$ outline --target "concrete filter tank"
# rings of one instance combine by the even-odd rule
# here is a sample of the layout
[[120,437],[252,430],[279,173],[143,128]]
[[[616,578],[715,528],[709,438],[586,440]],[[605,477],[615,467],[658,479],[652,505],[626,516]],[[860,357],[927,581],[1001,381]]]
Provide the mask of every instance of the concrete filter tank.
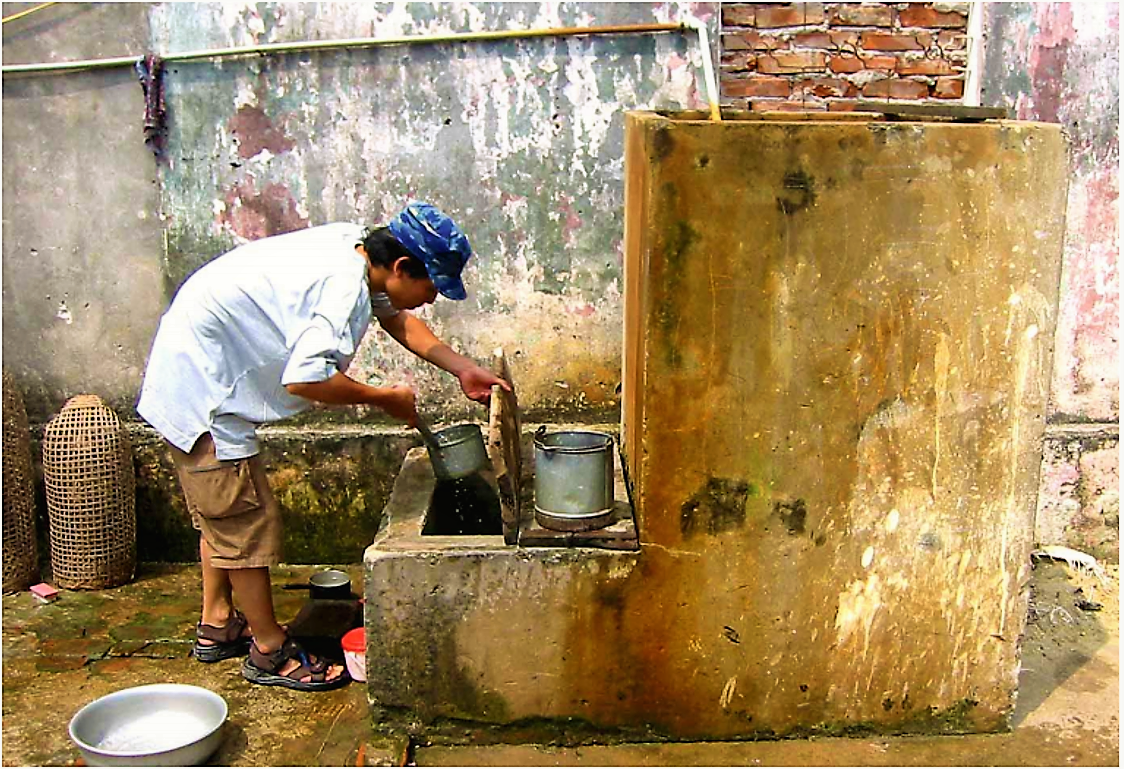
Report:
[[719,739],[872,732],[964,732],[1002,729],[1014,707],[1062,251],[1067,158],[1060,126],[1007,121],[910,123],[875,115],[765,117],[741,112],[712,123],[704,113],[640,113],[626,115],[625,331],[621,449],[640,551],[522,547],[500,537],[424,536],[433,475],[407,457],[384,516],[384,527],[365,555],[368,689],[373,708],[440,725],[441,718],[516,725],[520,739],[553,739],[559,729],[610,730],[620,739]]
[[622,434],[641,542],[658,563],[649,568],[651,632],[661,632],[667,651],[651,684],[698,706],[674,720],[679,733],[723,735],[867,724],[887,729],[982,730],[1001,728],[1014,705],[1060,274],[1067,175],[1064,138],[1060,126],[997,120],[970,123],[893,121],[878,115],[768,117],[745,114],[717,123],[697,114],[629,113],[626,128],[626,331]]

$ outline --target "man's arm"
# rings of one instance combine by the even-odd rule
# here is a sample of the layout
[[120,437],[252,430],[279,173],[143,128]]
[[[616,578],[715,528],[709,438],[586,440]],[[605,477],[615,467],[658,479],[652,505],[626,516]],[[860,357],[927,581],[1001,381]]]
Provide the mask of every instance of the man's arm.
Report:
[[389,318],[379,318],[380,325],[399,343],[423,359],[457,377],[466,396],[475,401],[486,403],[493,384],[498,384],[506,390],[511,391],[511,386],[506,382],[468,358],[458,353],[435,336],[425,323],[408,311],[402,311]]
[[374,387],[359,382],[338,371],[328,379],[318,382],[296,383],[285,385],[286,390],[292,395],[327,404],[340,405],[366,404],[376,406],[391,416],[406,422],[411,426],[416,426],[417,416],[414,391],[408,386]]

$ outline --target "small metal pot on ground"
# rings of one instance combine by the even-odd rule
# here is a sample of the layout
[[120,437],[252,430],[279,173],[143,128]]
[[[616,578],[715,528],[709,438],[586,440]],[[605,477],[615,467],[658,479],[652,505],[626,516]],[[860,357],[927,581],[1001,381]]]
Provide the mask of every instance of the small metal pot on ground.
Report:
[[336,569],[329,569],[313,574],[308,583],[292,583],[284,585],[283,589],[292,590],[306,589],[310,590],[310,599],[348,599],[352,598],[350,578],[347,573]]

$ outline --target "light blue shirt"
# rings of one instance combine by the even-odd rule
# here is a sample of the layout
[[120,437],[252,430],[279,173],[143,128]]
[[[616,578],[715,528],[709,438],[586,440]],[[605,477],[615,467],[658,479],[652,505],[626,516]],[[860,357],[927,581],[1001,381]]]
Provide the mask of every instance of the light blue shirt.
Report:
[[219,459],[239,459],[259,453],[255,425],[275,421],[306,411],[312,402],[290,394],[284,385],[322,381],[347,369],[373,317],[389,317],[398,313],[384,293],[370,294],[366,259],[354,249],[364,233],[361,225],[335,223],[259,240],[234,249],[200,268],[182,286],[160,322],[149,359],[137,408],[139,414],[176,447],[188,453],[202,433],[211,432]]

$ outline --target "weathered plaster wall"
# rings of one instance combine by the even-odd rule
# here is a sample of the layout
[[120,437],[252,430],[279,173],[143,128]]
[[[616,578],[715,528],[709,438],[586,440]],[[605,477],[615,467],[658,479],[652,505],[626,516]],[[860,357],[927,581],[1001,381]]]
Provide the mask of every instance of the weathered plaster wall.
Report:
[[[701,107],[701,59],[695,34],[671,33],[418,45],[169,64],[164,79],[169,128],[165,152],[158,162],[143,142],[144,96],[133,68],[4,77],[3,195],[3,360],[21,388],[33,427],[40,429],[74,393],[93,392],[103,397],[126,420],[136,420],[134,406],[157,320],[185,276],[237,242],[337,219],[381,223],[413,196],[431,199],[460,220],[478,253],[467,273],[470,298],[461,304],[444,301],[422,313],[442,336],[466,353],[487,361],[496,345],[506,347],[526,414],[615,419],[619,404],[623,203],[623,112],[628,109]],[[717,27],[716,3],[605,4],[600,3],[132,3],[56,4],[4,25],[4,64],[64,61],[306,40],[677,21],[689,12]],[[322,541],[316,510],[353,519],[354,505],[339,492],[386,458],[368,484],[371,494],[391,481],[408,446],[390,426],[387,433],[336,437],[361,455],[321,482],[301,485],[308,464],[331,466],[336,443],[308,439],[308,458],[285,457],[280,444],[266,440],[265,454],[287,513],[310,512],[309,537]],[[435,418],[482,420],[487,414],[464,399],[454,381],[404,352],[376,328],[369,333],[351,372],[374,383],[410,382]],[[141,552],[178,558],[194,549],[177,508],[179,493],[156,442],[138,457]],[[357,410],[321,410],[289,424],[332,429],[357,417]],[[293,559],[321,560],[339,555],[330,548],[305,548],[301,539],[287,553]],[[375,499],[354,524],[370,541],[380,505]],[[33,8],[34,3],[4,3],[4,16]],[[376,412],[358,415],[366,422],[382,419]]]
[[1065,128],[1070,144],[1070,171],[1064,268],[1049,416],[1036,537],[1042,544],[1064,544],[1096,553],[1099,557],[1118,558],[1119,472],[1119,228],[1119,3],[990,3],[986,5],[982,104],[1009,106],[1019,118],[1058,123]]
[[[84,392],[99,394],[126,419],[130,417],[155,325],[166,299],[161,289],[162,249],[157,172],[142,136],[143,103],[135,72],[126,68],[47,76],[3,76],[3,363],[21,388],[31,423],[41,423],[58,411],[69,397]],[[60,4],[3,25],[3,61],[7,64],[108,57],[146,49],[149,44],[145,4]],[[32,3],[4,3],[4,16],[32,7]]]
[[[420,442],[411,430],[376,426],[346,425],[323,428],[264,427],[261,431],[264,465],[282,512],[284,524],[283,555],[286,563],[356,564],[378,530],[386,502],[406,452]],[[161,436],[143,423],[129,423],[127,428],[136,472],[137,558],[139,562],[178,563],[194,561],[198,556],[199,533],[192,528],[170,454]],[[41,471],[35,485],[39,565],[45,577],[51,560],[45,489]],[[42,431],[32,435],[31,448],[33,458],[42,456]]]
[[[168,99],[173,111],[167,160],[161,171],[163,212],[168,240],[168,290],[209,257],[236,242],[335,220],[382,223],[412,197],[427,198],[454,215],[468,234],[477,254],[467,271],[468,301],[439,303],[421,313],[442,336],[471,356],[486,360],[495,346],[504,346],[517,372],[524,410],[584,411],[616,408],[620,357],[623,110],[649,105],[671,108],[699,105],[699,51],[693,36],[666,34],[419,45],[173,65],[168,74]],[[238,5],[168,3],[154,7],[151,19],[155,47],[166,51],[301,40],[671,21],[692,10],[706,16],[709,8],[675,4],[635,5],[550,3]],[[372,333],[353,364],[358,375],[375,382],[407,381],[417,386],[426,405],[471,415],[452,378],[417,362],[384,334]]]
[[1119,562],[1119,440],[1117,432],[1094,425],[1074,424],[1048,428],[1045,444],[1035,535],[1038,542],[1043,545],[1062,544],[1113,562]]
[[[23,386],[32,421],[46,421],[67,397],[85,389],[100,394],[129,419],[157,319],[181,281],[197,267],[240,241],[334,220],[382,223],[412,197],[431,199],[459,219],[478,252],[467,274],[470,298],[462,304],[443,302],[423,313],[441,335],[468,354],[486,359],[497,344],[509,349],[527,411],[612,412],[619,402],[623,110],[700,107],[701,54],[694,34],[668,33],[403,46],[170,64],[164,77],[170,122],[166,153],[158,165],[142,143],[143,96],[132,68],[4,78],[5,359]],[[716,24],[716,5],[708,3],[603,4],[547,3],[100,4],[50,7],[5,26],[5,63],[67,60],[305,40],[676,21],[690,13]],[[413,359],[381,333],[371,333],[355,364],[355,373],[376,382],[407,381],[418,387],[427,403],[455,417],[475,416],[452,379]],[[31,6],[9,3],[6,14]]]

